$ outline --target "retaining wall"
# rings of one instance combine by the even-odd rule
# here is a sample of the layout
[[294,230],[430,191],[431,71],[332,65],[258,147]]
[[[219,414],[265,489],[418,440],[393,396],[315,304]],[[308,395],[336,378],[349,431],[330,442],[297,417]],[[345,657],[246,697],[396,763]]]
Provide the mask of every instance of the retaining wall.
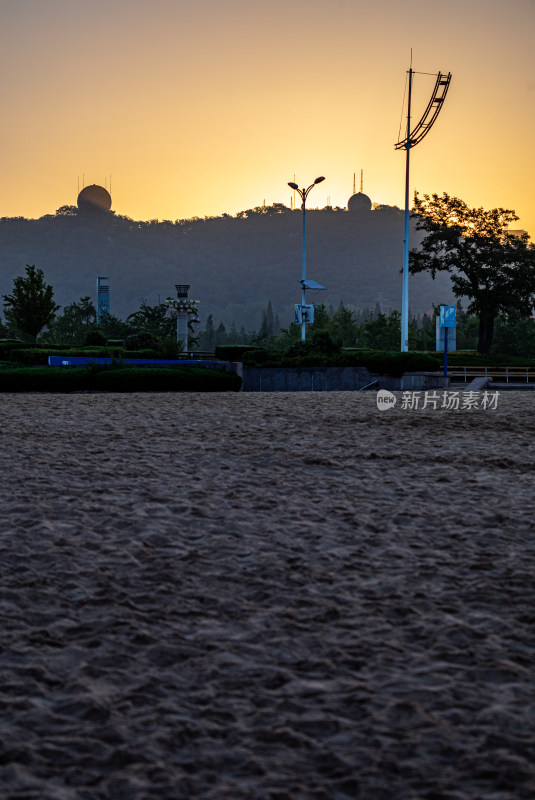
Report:
[[242,392],[261,392],[336,391],[358,391],[374,381],[378,382],[369,389],[377,390],[381,388],[392,390],[421,390],[444,387],[444,378],[438,373],[408,373],[400,378],[375,375],[363,367],[243,367],[237,370],[237,365],[231,365],[243,378]]

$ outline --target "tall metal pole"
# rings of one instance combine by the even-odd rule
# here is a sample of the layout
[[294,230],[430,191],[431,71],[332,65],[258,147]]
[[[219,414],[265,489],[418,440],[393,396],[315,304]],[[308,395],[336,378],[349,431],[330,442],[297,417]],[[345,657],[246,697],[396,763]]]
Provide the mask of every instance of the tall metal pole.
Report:
[[409,300],[409,272],[408,268],[409,254],[409,187],[411,138],[410,140],[411,119],[412,66],[409,71],[408,109],[407,130],[406,159],[405,203],[404,238],[403,263],[402,298],[401,331],[401,352],[408,352]]
[[294,191],[297,191],[302,200],[302,277],[301,281],[302,285],[301,308],[302,319],[301,326],[301,339],[304,341],[306,337],[306,312],[305,308],[306,304],[306,217],[306,200],[309,193],[315,185],[325,180],[324,176],[320,176],[307,188],[299,189],[298,185],[294,182],[287,183]]
[[[302,306],[304,307],[306,303],[306,288],[305,284],[306,278],[306,195],[306,191],[303,187],[302,200]],[[301,330],[301,339],[304,341],[306,337],[306,324],[305,315],[303,311]]]

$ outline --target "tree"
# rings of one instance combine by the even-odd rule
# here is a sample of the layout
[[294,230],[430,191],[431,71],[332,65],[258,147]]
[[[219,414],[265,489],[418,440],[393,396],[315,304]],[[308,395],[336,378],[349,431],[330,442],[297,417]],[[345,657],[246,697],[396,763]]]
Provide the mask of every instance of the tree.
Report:
[[53,287],[45,283],[43,271],[32,265],[25,265],[26,277],[20,276],[14,279],[12,295],[3,295],[6,319],[22,332],[31,336],[34,341],[41,330],[52,321],[60,307],[53,301]]
[[482,208],[470,209],[464,201],[444,193],[440,198],[437,194],[420,196],[415,195],[413,214],[416,218],[416,229],[428,232],[419,248],[410,252],[410,270],[412,274],[427,271],[435,278],[437,271],[448,271],[451,276],[453,290],[456,297],[467,297],[470,301],[467,312],[479,316],[478,353],[491,353],[495,319],[516,312],[522,317],[529,317],[535,304],[535,247],[529,243],[527,234],[513,234],[507,227],[518,218],[513,211],[500,208],[486,210]]
[[269,345],[272,341],[275,335],[275,319],[271,300],[268,300],[267,309],[262,314],[262,320],[260,328],[254,339],[254,343],[260,345]]
[[80,310],[85,326],[87,335],[91,324],[96,322],[96,308],[90,296],[85,296],[80,299],[79,303],[76,304]]
[[90,296],[85,296],[78,302],[74,302],[64,307],[62,314],[57,316],[48,326],[48,330],[39,338],[40,342],[47,343],[80,345],[84,343],[96,320],[96,310]]
[[102,311],[100,317],[100,322],[97,329],[107,340],[113,339],[117,340],[124,339],[133,332],[133,328],[126,322],[106,311]]
[[77,216],[78,212],[77,206],[71,205],[64,205],[56,210],[56,216]]
[[213,316],[210,314],[207,319],[204,331],[199,331],[199,346],[202,351],[214,353],[215,347],[215,333],[213,321]]
[[355,345],[358,332],[358,326],[355,320],[354,313],[341,302],[339,308],[332,316],[332,327],[341,339],[344,347],[351,347]]
[[163,302],[152,307],[143,301],[139,310],[131,314],[127,317],[127,321],[131,327],[131,333],[148,332],[160,337],[173,336],[176,332],[176,313],[169,313],[169,307]]

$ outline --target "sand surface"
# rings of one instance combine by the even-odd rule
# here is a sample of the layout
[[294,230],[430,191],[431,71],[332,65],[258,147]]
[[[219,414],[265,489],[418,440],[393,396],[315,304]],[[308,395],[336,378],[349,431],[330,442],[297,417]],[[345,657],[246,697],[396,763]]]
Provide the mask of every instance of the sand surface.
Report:
[[502,393],[497,411],[378,411],[373,392],[301,394],[158,394],[2,395],[0,541],[0,793],[4,800],[343,800],[532,800],[535,796],[535,600],[534,401],[532,393]]

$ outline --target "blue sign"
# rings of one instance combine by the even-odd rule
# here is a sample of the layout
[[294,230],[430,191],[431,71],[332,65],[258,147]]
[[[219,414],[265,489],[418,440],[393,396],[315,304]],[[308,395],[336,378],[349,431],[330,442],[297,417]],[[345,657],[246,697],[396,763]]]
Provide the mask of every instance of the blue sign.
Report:
[[294,304],[294,319],[296,324],[301,324],[305,322],[310,324],[314,322],[314,304]]
[[449,328],[456,328],[456,316],[455,314],[456,310],[456,306],[440,306],[440,327]]

